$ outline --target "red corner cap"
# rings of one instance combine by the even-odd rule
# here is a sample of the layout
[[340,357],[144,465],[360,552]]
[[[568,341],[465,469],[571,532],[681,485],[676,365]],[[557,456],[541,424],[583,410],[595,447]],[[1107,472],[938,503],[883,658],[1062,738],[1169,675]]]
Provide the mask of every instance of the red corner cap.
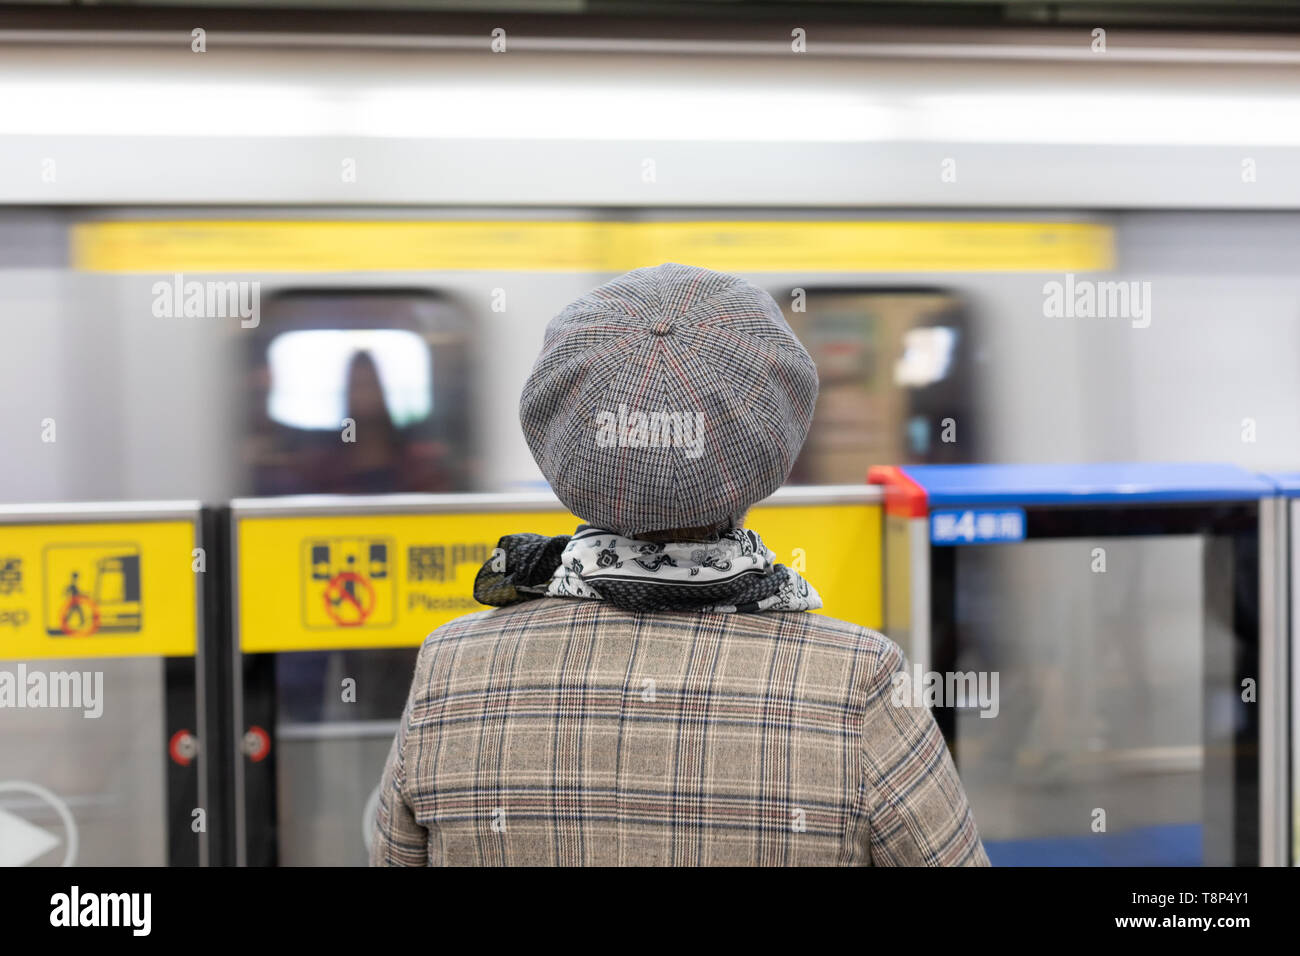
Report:
[[925,517],[928,511],[927,495],[925,489],[908,476],[901,467],[894,466],[870,466],[866,482],[884,486],[885,508],[887,514],[910,518]]

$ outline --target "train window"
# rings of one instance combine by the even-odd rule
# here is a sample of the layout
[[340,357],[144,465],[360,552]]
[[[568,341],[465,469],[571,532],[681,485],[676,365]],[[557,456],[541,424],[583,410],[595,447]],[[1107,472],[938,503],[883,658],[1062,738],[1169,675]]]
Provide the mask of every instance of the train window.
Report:
[[268,302],[250,348],[246,455],[252,494],[434,492],[469,491],[478,484],[469,412],[467,368],[470,331],[468,319],[449,301],[426,291],[287,291]]
[[[451,301],[424,291],[285,291],[266,303],[248,353],[247,454],[253,495],[472,491],[477,483],[468,395],[470,324]],[[418,647],[395,647],[244,655],[244,711],[268,731],[275,758],[273,790],[274,837],[255,842],[250,861],[296,864],[365,862],[362,811],[380,772],[408,691]],[[389,554],[373,543],[364,554],[370,578],[387,573]],[[346,700],[340,689],[349,679],[357,692]]]
[[397,329],[367,330],[312,329],[286,332],[277,336],[266,349],[271,379],[267,413],[274,422],[294,428],[336,430],[349,413],[350,400],[360,376],[366,376],[365,385],[380,392],[389,418],[396,427],[406,427],[426,419],[432,410],[432,356],[423,339],[413,331]]
[[956,463],[977,460],[978,423],[974,407],[972,325],[964,301],[945,290],[917,289],[807,289],[802,310],[787,309],[787,319],[817,363],[821,387],[810,435],[790,477],[791,483],[826,484],[861,483],[870,465],[886,463]]

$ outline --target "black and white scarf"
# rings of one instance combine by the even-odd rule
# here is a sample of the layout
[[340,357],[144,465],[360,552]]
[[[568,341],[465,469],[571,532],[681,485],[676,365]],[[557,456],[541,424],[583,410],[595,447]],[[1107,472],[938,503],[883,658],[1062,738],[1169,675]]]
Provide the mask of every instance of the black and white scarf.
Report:
[[815,609],[823,606],[819,593],[791,568],[775,563],[775,556],[752,529],[733,529],[711,542],[654,543],[625,537],[583,524],[573,536],[549,537],[528,533],[502,536],[492,559],[483,565],[476,578],[473,597],[481,603],[500,607],[544,596],[604,600],[626,611],[690,610],[731,613]]

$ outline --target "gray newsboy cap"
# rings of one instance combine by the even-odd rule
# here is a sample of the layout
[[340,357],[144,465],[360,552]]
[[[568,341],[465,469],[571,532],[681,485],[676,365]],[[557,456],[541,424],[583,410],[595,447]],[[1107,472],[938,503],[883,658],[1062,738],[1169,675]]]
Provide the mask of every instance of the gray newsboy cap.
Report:
[[524,387],[520,407],[521,424],[533,456],[558,497],[574,514],[597,527],[626,535],[738,523],[748,508],[782,486],[806,437],[818,391],[817,368],[768,293],[737,277],[686,265],[669,263],[632,271],[574,301],[548,324],[541,352]]

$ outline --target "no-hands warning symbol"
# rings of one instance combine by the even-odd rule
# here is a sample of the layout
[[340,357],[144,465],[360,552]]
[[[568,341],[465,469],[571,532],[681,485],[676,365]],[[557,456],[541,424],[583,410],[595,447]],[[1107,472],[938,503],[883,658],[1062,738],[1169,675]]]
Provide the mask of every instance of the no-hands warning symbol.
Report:
[[310,628],[390,627],[394,619],[395,599],[391,561],[395,546],[389,538],[352,538],[311,539],[304,542],[303,596],[304,624]]
[[365,577],[355,572],[345,571],[333,577],[325,589],[325,609],[328,616],[341,626],[357,626],[363,623],[374,609],[374,589]]

